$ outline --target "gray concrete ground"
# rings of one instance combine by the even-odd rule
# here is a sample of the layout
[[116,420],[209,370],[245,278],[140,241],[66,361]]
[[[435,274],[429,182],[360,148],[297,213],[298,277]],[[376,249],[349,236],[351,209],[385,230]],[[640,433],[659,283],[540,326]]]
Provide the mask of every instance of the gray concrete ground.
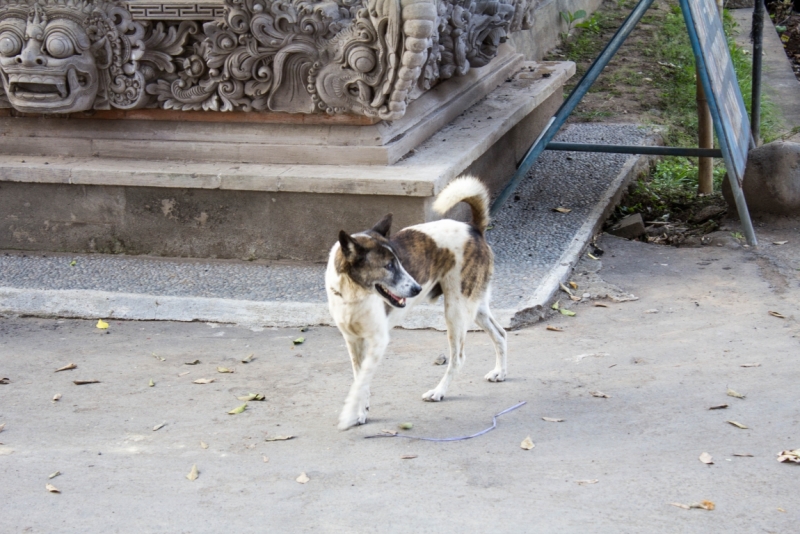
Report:
[[[95,328],[95,321],[6,317],[0,320],[0,376],[10,380],[0,387],[0,490],[4,532],[266,532],[421,532],[796,532],[800,516],[800,466],[776,462],[778,451],[800,447],[800,369],[797,364],[800,335],[800,221],[756,222],[762,244],[758,252],[733,246],[676,249],[604,237],[601,261],[582,260],[573,278],[582,290],[599,296],[616,290],[635,294],[640,300],[620,303],[602,298],[573,305],[574,318],[555,314],[537,326],[509,333],[509,381],[494,385],[481,379],[494,358],[486,334],[469,334],[466,365],[444,403],[424,403],[419,398],[444,372],[432,362],[447,349],[442,332],[397,330],[373,386],[371,421],[344,433],[334,426],[351,377],[344,345],[335,328],[266,329],[195,323],[111,321],[107,331]],[[528,404],[499,418],[497,430],[468,441],[445,443],[366,437],[411,421],[413,435],[442,437],[466,435],[487,427],[493,414],[522,400]],[[266,401],[249,403],[244,414],[227,415],[247,392],[264,393]],[[669,504],[704,501],[714,501],[716,510],[682,509]],[[705,451],[713,457],[713,465],[704,465],[698,458]],[[536,447],[525,451],[519,445],[529,435]],[[185,478],[194,464],[200,472],[195,482]],[[294,440],[267,442],[266,438],[291,434]],[[743,400],[725,395],[728,387],[747,396]],[[197,378],[215,378],[210,385],[193,384]],[[100,380],[98,384],[74,385],[73,380]],[[218,374],[218,365],[235,369],[233,374]],[[307,341],[295,347],[291,341],[302,334]],[[78,368],[54,373],[69,362]],[[304,484],[295,481],[303,472],[310,480]],[[564,422],[545,422],[542,417],[563,418]],[[251,364],[239,361],[254,352]],[[48,493],[49,482],[62,492]],[[742,430],[725,420],[746,424]],[[591,396],[599,390],[610,398]]]

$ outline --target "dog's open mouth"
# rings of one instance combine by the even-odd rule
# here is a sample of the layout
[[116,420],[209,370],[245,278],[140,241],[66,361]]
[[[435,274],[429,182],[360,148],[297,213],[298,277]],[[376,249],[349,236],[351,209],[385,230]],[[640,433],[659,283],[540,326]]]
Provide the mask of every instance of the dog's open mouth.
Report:
[[406,303],[406,299],[399,297],[391,292],[384,286],[380,284],[376,284],[376,290],[392,305],[396,307],[401,308],[405,307]]

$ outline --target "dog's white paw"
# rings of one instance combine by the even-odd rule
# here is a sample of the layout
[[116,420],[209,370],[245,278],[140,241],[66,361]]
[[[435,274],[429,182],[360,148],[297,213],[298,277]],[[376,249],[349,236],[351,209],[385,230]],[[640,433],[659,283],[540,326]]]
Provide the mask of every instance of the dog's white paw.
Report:
[[429,402],[438,402],[444,399],[444,394],[437,389],[434,389],[429,391],[422,395],[422,400]]
[[366,411],[362,411],[359,413],[343,413],[340,415],[338,427],[341,430],[346,430],[355,426],[365,424],[367,419]]
[[501,369],[494,369],[484,376],[486,380],[492,382],[501,382],[505,380],[506,376],[506,372]]

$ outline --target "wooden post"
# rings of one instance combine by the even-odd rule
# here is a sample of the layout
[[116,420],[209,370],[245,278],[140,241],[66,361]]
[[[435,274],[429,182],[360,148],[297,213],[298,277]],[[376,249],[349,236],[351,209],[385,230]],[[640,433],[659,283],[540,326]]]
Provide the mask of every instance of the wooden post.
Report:
[[[698,114],[698,144],[699,148],[713,148],[713,143],[714,135],[712,118],[702,83],[698,75],[696,87],[696,95]],[[700,157],[698,160],[698,194],[711,194],[713,191],[713,158],[707,157]]]

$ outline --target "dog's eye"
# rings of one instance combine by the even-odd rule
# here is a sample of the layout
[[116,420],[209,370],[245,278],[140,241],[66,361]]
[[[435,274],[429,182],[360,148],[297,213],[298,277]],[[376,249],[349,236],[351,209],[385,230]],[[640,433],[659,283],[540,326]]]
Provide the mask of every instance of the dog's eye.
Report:
[[385,268],[390,271],[394,269],[394,262],[392,261],[390,261],[386,266]]

